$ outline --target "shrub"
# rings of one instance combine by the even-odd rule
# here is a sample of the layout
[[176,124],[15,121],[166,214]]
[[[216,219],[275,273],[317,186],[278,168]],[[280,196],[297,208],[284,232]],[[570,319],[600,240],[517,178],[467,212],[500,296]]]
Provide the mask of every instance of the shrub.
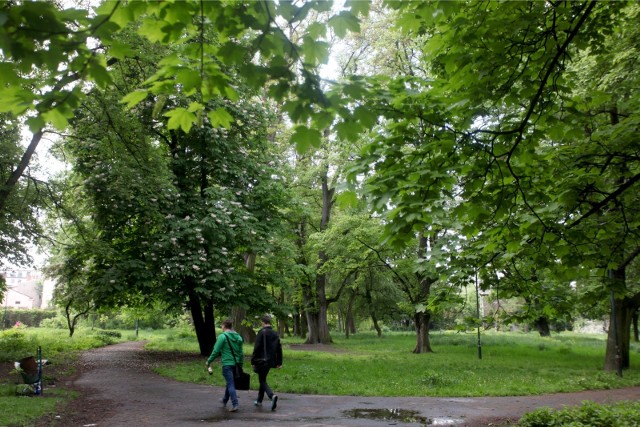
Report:
[[0,362],[7,362],[16,361],[22,358],[33,354],[36,346],[33,344],[31,339],[26,337],[21,329],[13,328],[12,329],[4,331],[0,333]]
[[40,324],[40,327],[44,328],[61,329],[66,329],[67,325],[66,321],[63,317],[59,316],[51,318],[43,319]]
[[4,327],[10,327],[14,325],[18,322],[32,327],[36,327],[40,326],[43,320],[55,317],[57,314],[55,310],[33,309],[6,309],[4,316]]
[[560,410],[554,410],[547,408],[541,408],[526,414],[519,421],[517,426],[524,427],[548,427],[559,426],[586,427],[615,427],[638,426],[637,422],[640,418],[640,402],[623,401],[608,405],[599,404],[589,401],[584,401],[581,406],[577,407],[567,408]]
[[121,337],[121,333],[117,331],[105,330],[98,330],[93,334],[105,345],[109,345],[115,343]]

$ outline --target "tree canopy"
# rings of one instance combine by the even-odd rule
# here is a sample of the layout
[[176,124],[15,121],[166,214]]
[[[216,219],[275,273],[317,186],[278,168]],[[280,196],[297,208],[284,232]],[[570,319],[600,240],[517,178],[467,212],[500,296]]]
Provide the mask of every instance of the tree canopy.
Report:
[[[627,352],[631,314],[640,306],[640,295],[627,279],[640,251],[637,183],[640,179],[638,151],[638,5],[632,2],[354,1],[337,6],[325,1],[190,2],[107,1],[94,8],[62,8],[53,3],[7,1],[0,3],[0,114],[7,114],[5,133],[24,123],[33,135],[22,156],[15,143],[9,143],[13,154],[2,157],[0,211],[6,215],[25,188],[25,169],[44,134],[73,129],[62,143],[75,167],[70,178],[78,184],[63,195],[76,203],[74,240],[85,246],[75,254],[100,275],[86,278],[110,295],[94,294],[99,300],[161,298],[170,305],[188,300],[203,311],[205,326],[214,306],[238,298],[249,307],[251,295],[229,285],[252,282],[252,255],[279,247],[298,254],[288,283],[299,290],[309,324],[320,322],[319,341],[326,341],[327,291],[356,293],[363,271],[375,272],[369,257],[373,253],[407,295],[418,334],[417,349],[428,351],[428,327],[432,311],[478,274],[485,289],[499,283],[505,295],[523,297],[534,323],[567,316],[570,307],[556,303],[576,297],[570,282],[597,283],[589,294],[603,301],[612,293],[611,324],[605,368],[612,369],[614,347]],[[330,245],[341,239],[334,234],[362,212],[363,201],[375,223],[384,225],[381,246],[363,241],[365,257],[350,257]],[[271,150],[285,138],[301,153],[309,153],[301,169],[282,173],[287,157]],[[340,63],[341,75],[332,80],[322,79],[321,66],[328,62],[337,37],[349,50]],[[1,223],[5,241],[21,235],[15,217]],[[272,244],[274,235],[290,239],[288,244]],[[287,211],[290,228],[275,219]],[[356,226],[342,231],[357,240]],[[309,193],[293,191],[298,184],[311,189]],[[178,290],[166,284],[174,280],[183,284]],[[405,260],[412,267],[398,272]],[[340,202],[352,202],[353,212]]]

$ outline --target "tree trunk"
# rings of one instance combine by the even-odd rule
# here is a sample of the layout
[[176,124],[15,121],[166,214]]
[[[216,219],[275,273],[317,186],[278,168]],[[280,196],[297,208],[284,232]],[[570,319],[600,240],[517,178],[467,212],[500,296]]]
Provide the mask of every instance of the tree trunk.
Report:
[[307,322],[308,334],[306,344],[331,344],[331,338],[329,332],[327,315],[328,307],[325,291],[325,287],[326,275],[316,275],[315,289],[312,289],[311,284],[302,285],[303,298],[305,305],[305,310]]
[[243,307],[239,307],[237,306],[232,308],[230,318],[232,320],[234,329],[242,338],[245,343],[255,343],[256,333],[253,329],[248,327],[243,324],[243,322],[246,316],[246,309]]
[[[234,329],[243,339],[244,343],[255,343],[256,333],[252,328],[250,328],[244,325],[243,322],[246,316],[246,308],[237,306],[232,308],[230,318],[232,320]],[[251,275],[255,269],[256,253],[246,253],[243,255],[245,267]]]
[[194,291],[190,291],[188,304],[192,317],[201,355],[204,356],[208,356],[211,354],[216,339],[214,315],[214,308],[212,302],[207,302],[203,306],[198,296]]
[[620,372],[621,370],[629,367],[629,356],[630,332],[631,314],[626,299],[620,299],[616,298],[613,305],[613,308],[610,313],[609,329],[608,329],[606,349],[604,370]]
[[353,334],[357,333],[357,331],[355,323],[355,318],[352,312],[351,315],[347,324],[346,325],[346,326],[352,335]]
[[[332,341],[329,333],[328,320],[328,304],[326,296],[326,286],[327,278],[325,273],[317,273],[315,283],[315,296],[310,292],[306,292],[309,299],[305,301],[306,305],[309,333],[307,343],[315,343],[330,344]],[[322,210],[320,228],[322,232],[327,229],[330,218],[335,188],[329,188],[328,181],[328,166],[321,177],[322,187]],[[316,268],[319,272],[328,260],[327,254],[321,250],[318,255],[319,259]],[[316,309],[311,311],[311,306]],[[314,297],[313,301],[310,300]]]
[[353,307],[355,300],[356,296],[356,292],[352,292],[348,301],[344,324],[345,328],[345,334],[348,339],[350,334],[351,333],[355,333],[355,324],[353,312]]
[[635,342],[639,342],[639,334],[638,325],[639,309],[638,311],[637,307],[632,316],[632,320],[634,336],[634,340]]
[[429,353],[433,352],[430,345],[429,328],[431,314],[427,311],[424,312],[418,312],[414,314],[414,319],[416,330],[416,346],[412,352],[416,354],[423,353]]
[[307,338],[305,342],[307,344],[316,344],[320,343],[319,332],[319,319],[318,314],[307,310],[306,313],[307,324],[308,330],[308,334]]
[[369,314],[373,323],[375,329],[377,333],[377,337],[380,338],[382,334],[382,332],[380,326],[379,327],[377,316],[373,307],[372,297],[371,292],[369,288],[367,288],[365,292],[365,296],[369,310]]
[[[615,371],[620,374],[623,369],[629,367],[630,330],[632,314],[635,309],[632,305],[630,299],[625,297],[621,298],[612,296],[609,327],[607,337],[604,371]],[[625,268],[609,271],[611,282],[612,289],[624,289],[626,284],[626,279]]]
[[547,318],[543,316],[540,316],[534,323],[535,326],[541,337],[547,337],[551,336],[549,323]]
[[[431,316],[431,312],[425,308],[424,311],[414,313],[414,320],[416,331],[416,346],[412,353],[428,353],[433,352],[430,346],[429,329],[429,325]],[[429,297],[432,280],[433,279],[417,271],[416,276],[418,280],[418,293],[416,302],[426,302]],[[424,236],[420,236],[418,250],[418,258],[425,258],[427,249],[428,237]]]
[[293,317],[293,330],[294,328],[293,335],[301,338],[305,338],[306,334],[305,333],[306,328],[302,325],[303,321],[302,320],[303,316],[300,312],[296,312]]
[[370,312],[371,319],[373,323],[374,328],[376,331],[378,339],[379,338],[382,336],[382,332],[380,327],[378,323],[377,317],[374,310]]

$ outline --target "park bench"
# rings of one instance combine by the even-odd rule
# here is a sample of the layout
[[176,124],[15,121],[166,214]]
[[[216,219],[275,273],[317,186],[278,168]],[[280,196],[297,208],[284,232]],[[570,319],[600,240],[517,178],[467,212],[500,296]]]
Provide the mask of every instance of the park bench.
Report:
[[38,347],[36,357],[32,356],[25,357],[14,363],[15,368],[20,374],[23,380],[24,384],[21,389],[17,390],[17,393],[22,395],[29,394],[42,395],[42,367],[49,362],[46,359],[42,360],[42,352],[41,347]]

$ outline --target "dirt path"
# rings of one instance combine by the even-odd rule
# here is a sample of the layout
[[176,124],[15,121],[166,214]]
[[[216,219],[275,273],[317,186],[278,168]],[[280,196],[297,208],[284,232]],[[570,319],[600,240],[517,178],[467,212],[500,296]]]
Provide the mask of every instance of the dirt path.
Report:
[[[227,413],[217,401],[224,394],[221,387],[182,383],[161,377],[150,371],[154,365],[167,359],[175,360],[176,355],[144,351],[142,342],[128,342],[82,353],[80,376],[64,385],[80,391],[81,395],[64,412],[40,421],[37,426],[192,426],[222,423],[243,426],[381,426],[398,425],[403,426],[448,425],[472,427],[505,424],[540,406],[559,407],[578,404],[582,401],[608,402],[640,399],[640,387],[625,389],[523,397],[453,398],[391,398],[306,395],[279,393],[278,410],[272,413],[268,407],[256,408],[252,405],[257,391],[239,391],[240,409],[237,413]],[[193,355],[180,357],[193,360]]]

